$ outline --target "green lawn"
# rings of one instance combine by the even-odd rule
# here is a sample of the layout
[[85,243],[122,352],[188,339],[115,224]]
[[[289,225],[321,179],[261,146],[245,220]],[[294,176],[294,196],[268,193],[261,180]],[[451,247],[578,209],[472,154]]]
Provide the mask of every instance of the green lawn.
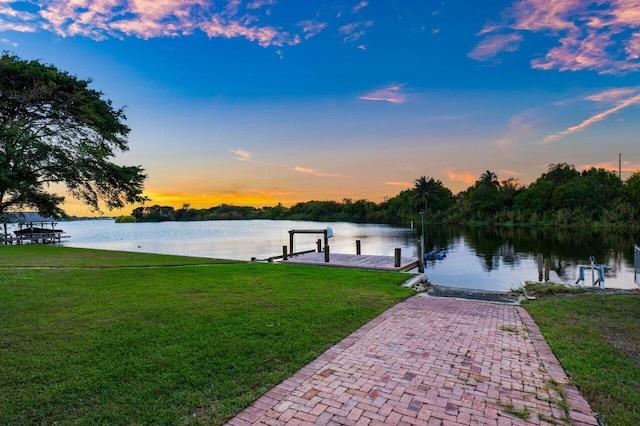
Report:
[[524,305],[539,326],[544,336],[572,381],[576,384],[600,419],[607,425],[640,425],[640,297],[636,294],[583,294],[539,299]]
[[0,424],[219,424],[363,324],[413,293],[398,285],[407,275],[288,265],[221,262],[204,259],[75,249],[47,246],[0,246]]

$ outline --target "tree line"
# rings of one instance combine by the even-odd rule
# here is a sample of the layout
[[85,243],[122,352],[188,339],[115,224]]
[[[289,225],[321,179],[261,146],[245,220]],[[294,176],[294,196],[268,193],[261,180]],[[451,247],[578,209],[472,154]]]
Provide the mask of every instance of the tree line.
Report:
[[442,182],[432,177],[422,176],[414,181],[414,186],[380,203],[363,200],[344,199],[340,202],[311,200],[286,207],[281,204],[259,208],[226,204],[204,209],[193,209],[188,203],[177,209],[172,207],[155,205],[135,208],[131,215],[138,221],[174,221],[251,219],[337,221],[365,223],[406,224],[422,220],[426,223],[548,226],[592,226],[637,227],[640,216],[640,170],[623,182],[615,172],[599,168],[593,168],[580,172],[572,165],[565,163],[549,164],[548,170],[528,186],[522,185],[514,178],[500,180],[494,172],[487,170],[467,189],[456,194],[444,186]]

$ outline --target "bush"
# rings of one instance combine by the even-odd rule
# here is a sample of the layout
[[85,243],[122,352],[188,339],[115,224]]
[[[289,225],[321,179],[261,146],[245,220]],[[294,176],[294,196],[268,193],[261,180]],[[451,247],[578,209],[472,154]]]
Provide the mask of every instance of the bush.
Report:
[[123,216],[119,216],[115,219],[115,223],[133,223],[137,222],[137,220],[134,216],[128,215],[121,215]]

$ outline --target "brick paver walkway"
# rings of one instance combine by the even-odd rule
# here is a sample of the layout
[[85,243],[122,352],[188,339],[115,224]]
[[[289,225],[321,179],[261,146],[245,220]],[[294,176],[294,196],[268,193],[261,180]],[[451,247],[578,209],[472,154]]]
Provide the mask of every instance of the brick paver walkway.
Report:
[[523,307],[434,297],[416,296],[393,307],[323,354],[319,358],[273,389],[230,421],[229,425],[263,424],[268,425],[303,424],[336,425],[529,425],[550,425],[554,424],[597,425],[591,409],[577,389],[572,385],[535,324]]

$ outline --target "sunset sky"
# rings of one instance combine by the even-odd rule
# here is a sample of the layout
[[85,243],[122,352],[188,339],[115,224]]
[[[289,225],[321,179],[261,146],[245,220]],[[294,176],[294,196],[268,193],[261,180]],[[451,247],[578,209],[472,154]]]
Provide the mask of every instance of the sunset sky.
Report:
[[[116,163],[144,166],[149,176],[145,191],[154,204],[180,206],[187,202],[198,209],[223,203],[260,206],[315,200],[367,199],[378,202],[412,186],[414,179],[424,175],[439,179],[455,193],[468,187],[488,168],[502,180],[513,177],[526,185],[546,171],[549,163],[567,162],[579,169],[594,166],[618,170],[618,153],[622,153],[623,180],[640,168],[640,0],[454,0],[325,0],[65,0],[22,1],[0,0],[0,48],[24,59],[38,59],[83,78],[93,78],[92,88],[100,90],[118,107],[126,106],[130,151],[117,157]],[[68,200],[64,207],[71,214],[88,215],[90,210]]]

